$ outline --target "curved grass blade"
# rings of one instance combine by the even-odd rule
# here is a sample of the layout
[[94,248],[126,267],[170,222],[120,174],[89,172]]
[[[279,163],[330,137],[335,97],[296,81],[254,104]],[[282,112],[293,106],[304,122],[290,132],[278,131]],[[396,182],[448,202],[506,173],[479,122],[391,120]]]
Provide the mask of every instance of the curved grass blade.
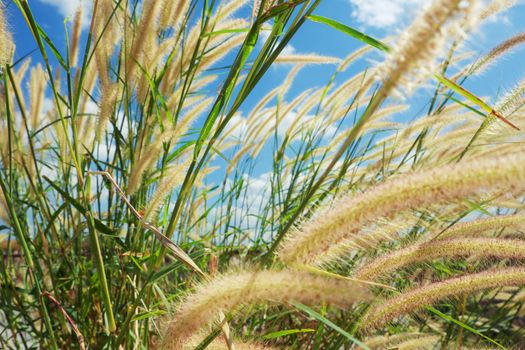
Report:
[[502,121],[516,130],[520,131],[520,128],[515,125],[486,103],[481,99],[466,89],[449,79],[443,76],[438,74],[433,74],[434,78],[444,85],[460,95],[464,97],[473,103],[479,106],[479,107],[490,115],[493,115]]
[[361,32],[355,29],[332,19],[321,16],[315,15],[311,15],[307,17],[307,18],[315,22],[325,24],[344,33],[353,37],[365,43],[378,49],[386,52],[390,52],[390,47],[380,41]]

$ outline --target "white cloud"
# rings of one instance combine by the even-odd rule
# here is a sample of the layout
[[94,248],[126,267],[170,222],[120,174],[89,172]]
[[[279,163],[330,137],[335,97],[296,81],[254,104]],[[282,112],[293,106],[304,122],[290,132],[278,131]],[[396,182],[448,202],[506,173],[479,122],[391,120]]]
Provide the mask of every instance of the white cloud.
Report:
[[243,117],[240,113],[235,113],[237,114],[234,114],[229,123],[229,138],[233,138],[235,140],[239,140],[245,135],[248,130],[248,125],[247,118]]
[[[281,55],[289,55],[296,54],[296,49],[291,44],[287,44],[283,49],[281,52]],[[271,31],[269,30],[263,30],[259,33],[260,41],[261,45],[263,45],[268,39],[270,35]]]
[[388,27],[397,26],[406,23],[411,17],[415,13],[421,9],[426,4],[430,3],[430,0],[349,0],[353,7],[352,15],[359,20],[363,25],[371,27]]
[[64,18],[69,17],[72,22],[73,18],[76,11],[79,6],[83,6],[83,10],[82,27],[86,29],[89,25],[89,16],[91,11],[92,5],[92,0],[40,0],[40,2],[53,6],[57,8],[59,12]]

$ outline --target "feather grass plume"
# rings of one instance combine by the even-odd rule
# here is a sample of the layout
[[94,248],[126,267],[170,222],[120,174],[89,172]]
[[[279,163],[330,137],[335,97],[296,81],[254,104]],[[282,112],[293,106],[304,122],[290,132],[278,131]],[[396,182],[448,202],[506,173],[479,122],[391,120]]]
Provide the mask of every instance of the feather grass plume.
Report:
[[14,49],[14,45],[11,32],[10,33],[5,15],[5,11],[3,2],[0,2],[0,66],[10,63],[12,55]]
[[525,284],[525,268],[501,268],[463,276],[454,278],[420,287],[391,298],[373,307],[363,320],[362,327],[364,331],[371,331],[393,320],[398,317],[415,311],[426,305],[430,305],[443,299],[456,296],[478,292],[487,289],[509,286],[521,286]]
[[483,232],[508,229],[506,230],[519,230],[525,228],[525,216],[521,215],[509,215],[505,216],[496,216],[494,217],[476,220],[469,222],[459,223],[445,230],[442,230],[429,235],[432,240],[446,239],[453,237],[465,237],[477,235]]
[[501,43],[494,48],[486,55],[475,62],[469,69],[469,74],[479,74],[486,70],[500,57],[525,42],[525,32],[517,34]]
[[372,280],[408,265],[424,261],[429,261],[434,259],[466,256],[507,258],[514,259],[525,259],[525,241],[521,240],[500,239],[494,238],[462,238],[460,239],[454,239],[413,244],[401,249],[374,259],[371,263],[365,265],[354,272],[353,276],[358,279],[363,280]]
[[71,41],[69,49],[69,54],[70,64],[73,68],[77,65],[79,46],[81,30],[82,26],[83,8],[82,4],[80,4],[74,14],[73,27],[71,37]]
[[325,56],[313,54],[301,54],[303,55],[295,54],[289,54],[287,55],[281,55],[276,58],[274,62],[284,64],[337,64],[341,63],[341,59],[335,57],[329,56]]
[[113,114],[115,108],[115,104],[118,96],[118,83],[113,83],[108,80],[101,80],[100,85],[100,98],[98,116],[98,120],[96,128],[95,136],[98,141],[103,135],[103,133],[106,129],[108,122]]
[[181,0],[177,1],[167,0],[162,0],[162,5],[160,13],[160,22],[159,24],[160,28],[164,28],[171,27],[177,29],[180,25],[183,18],[187,12],[190,2],[189,0]]
[[152,29],[157,27],[155,23],[157,21],[162,3],[161,1],[152,1],[144,3],[142,15],[137,29],[134,33],[133,41],[131,45],[130,52],[126,62],[126,77],[130,82],[134,82],[137,78],[135,75],[139,66],[139,65],[148,54],[148,50],[151,49],[152,41],[156,40],[156,30]]
[[285,264],[306,263],[316,263],[336,257],[321,256],[331,247],[341,242],[358,231],[361,227],[372,220],[382,217],[388,218],[401,211],[421,207],[426,205],[460,199],[486,191],[500,190],[512,192],[524,189],[525,171],[525,152],[519,152],[502,157],[481,159],[400,176],[394,179],[387,180],[363,193],[336,201],[333,206],[316,215],[316,217],[303,224],[301,228],[292,234],[281,246],[278,255]]
[[397,350],[421,350],[426,349],[428,350],[435,349],[435,346],[440,344],[440,336],[432,335],[429,335],[407,340],[401,342],[394,345]]
[[193,293],[184,299],[164,333],[162,347],[167,350],[180,349],[191,336],[202,327],[216,319],[219,311],[230,312],[242,306],[263,302],[282,303],[297,301],[309,305],[317,305],[321,303],[326,303],[340,307],[347,307],[358,301],[367,299],[366,288],[353,281],[324,277],[314,274],[296,271],[267,271],[242,272],[221,276],[201,286]]
[[[462,27],[474,25],[477,8],[477,1],[464,2],[460,0],[437,0],[432,3],[419,18],[414,21],[400,36],[397,43],[389,53],[387,60],[379,68],[381,79],[384,83],[384,89],[387,94],[403,80],[404,87],[412,89],[420,82],[421,76],[434,71],[435,60],[444,49],[446,41],[457,37],[462,31]],[[406,74],[411,74],[407,79]]]
[[492,0],[488,5],[484,7],[483,11],[481,13],[481,19],[484,20],[489,17],[495,15],[508,9],[514,6],[517,2],[517,0]]
[[168,195],[170,195],[174,188],[179,185],[183,183],[186,173],[187,169],[191,160],[190,156],[186,161],[180,164],[175,165],[170,169],[167,170],[165,175],[163,179],[161,179],[154,193],[148,203],[144,216],[148,221],[152,221],[163,201]]
[[46,77],[45,73],[40,64],[37,64],[36,67],[32,68],[30,73],[29,88],[29,103],[31,107],[30,114],[30,125],[32,130],[36,130],[40,122],[46,87]]

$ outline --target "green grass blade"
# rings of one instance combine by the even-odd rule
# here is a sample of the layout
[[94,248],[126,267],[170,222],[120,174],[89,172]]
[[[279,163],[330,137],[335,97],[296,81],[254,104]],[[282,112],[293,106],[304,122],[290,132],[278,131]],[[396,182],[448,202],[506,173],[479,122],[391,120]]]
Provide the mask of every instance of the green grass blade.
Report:
[[64,59],[58,50],[49,37],[40,26],[36,22],[36,26],[39,34],[44,40],[47,44],[51,50],[53,54],[59,63],[63,68],[67,70],[68,68],[67,64],[66,64]]
[[370,350],[370,348],[347,332],[341,328],[331,321],[324,317],[320,314],[307,306],[297,302],[293,302],[292,305],[311,316],[339,333],[344,336],[352,342],[359,346],[365,350]]
[[441,83],[452,90],[478,106],[483,110],[490,115],[494,115],[499,119],[516,130],[520,130],[519,128],[486,103],[480,98],[475,95],[466,89],[462,87],[453,81],[443,76],[438,74],[434,74],[433,77]]
[[[76,209],[85,216],[87,214],[87,210],[82,204],[72,197],[65,191],[51,180],[45,176],[43,176],[44,180],[45,180],[58,192],[62,195],[67,202],[68,202]],[[94,217],[94,224],[96,229],[100,232],[105,234],[115,236],[115,231],[108,227],[108,226],[98,219]]]
[[338,30],[359,40],[382,51],[389,52],[390,48],[385,44],[380,41],[361,32],[355,29],[332,19],[321,16],[315,15],[311,15],[307,18],[315,22],[324,24]]
[[508,349],[502,345],[491,338],[485,335],[473,328],[465,324],[460,321],[453,318],[447,315],[432,307],[429,306],[425,308],[431,312],[446,320],[455,324],[475,334],[492,343],[502,349]]

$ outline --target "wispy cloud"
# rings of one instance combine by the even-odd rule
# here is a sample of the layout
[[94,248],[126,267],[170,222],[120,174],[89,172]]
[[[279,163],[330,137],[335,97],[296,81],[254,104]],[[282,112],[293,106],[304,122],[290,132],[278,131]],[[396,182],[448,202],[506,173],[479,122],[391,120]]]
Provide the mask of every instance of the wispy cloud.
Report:
[[349,0],[352,5],[352,15],[360,22],[366,26],[379,28],[397,26],[407,22],[413,14],[420,10],[424,5],[430,3],[430,0]]

